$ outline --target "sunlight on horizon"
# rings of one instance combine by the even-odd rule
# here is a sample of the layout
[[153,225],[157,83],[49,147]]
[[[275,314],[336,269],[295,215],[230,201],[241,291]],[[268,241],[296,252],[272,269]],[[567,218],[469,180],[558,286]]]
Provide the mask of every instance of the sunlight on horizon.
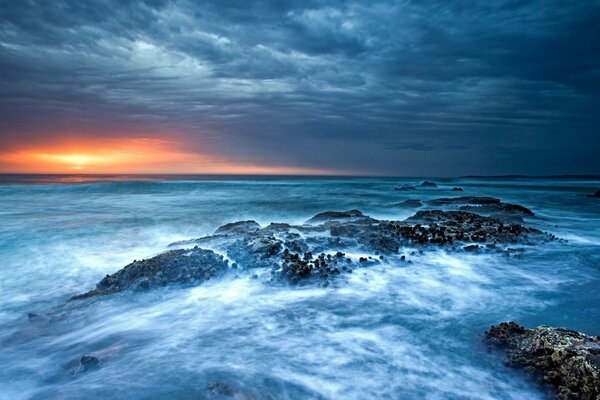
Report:
[[150,173],[185,174],[189,173],[210,174],[288,174],[292,175],[349,174],[344,171],[305,168],[290,166],[254,164],[232,160],[213,154],[190,151],[189,147],[169,140],[138,138],[127,138],[127,139],[107,141],[93,141],[75,146],[69,144],[57,145],[46,148],[24,149],[8,153],[0,154],[0,172],[17,173],[62,173],[115,174],[130,173],[143,174]]

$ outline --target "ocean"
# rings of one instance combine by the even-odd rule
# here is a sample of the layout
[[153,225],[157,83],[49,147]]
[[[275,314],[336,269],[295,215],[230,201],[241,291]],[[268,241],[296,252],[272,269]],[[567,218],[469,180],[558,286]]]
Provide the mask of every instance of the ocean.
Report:
[[[563,326],[598,336],[600,329],[600,199],[586,196],[600,189],[600,178],[553,177],[549,178],[380,178],[320,177],[0,175],[0,399],[209,399],[211,382],[224,382],[235,390],[234,399],[543,399],[550,395],[523,372],[504,366],[503,355],[483,345],[481,336],[492,324],[512,320],[528,327],[542,325]],[[395,206],[406,199],[430,200],[457,196],[490,196],[531,209],[536,215],[525,219],[526,224],[565,239],[528,247],[513,257],[492,253],[472,253],[441,247],[416,255],[404,265],[386,261],[359,269],[330,285],[274,285],[245,269],[197,286],[170,286],[145,292],[113,295],[65,312],[59,308],[69,297],[90,290],[99,280],[135,260],[148,258],[168,250],[170,243],[210,235],[224,223],[252,219],[264,226],[274,222],[301,224],[321,211],[357,209],[377,219],[404,220],[417,210]],[[100,368],[81,374],[72,374],[73,368],[84,354],[97,354],[104,360]],[[418,185],[425,180],[434,181],[438,187],[404,191],[393,190],[400,185]],[[27,317],[30,312],[42,317],[44,324]]]

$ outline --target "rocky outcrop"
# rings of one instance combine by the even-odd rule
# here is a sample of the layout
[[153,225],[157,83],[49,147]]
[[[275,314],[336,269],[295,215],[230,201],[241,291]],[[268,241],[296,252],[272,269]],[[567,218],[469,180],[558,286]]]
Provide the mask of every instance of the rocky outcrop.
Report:
[[450,205],[473,204],[480,205],[497,204],[501,203],[500,199],[489,197],[465,196],[461,196],[461,197],[441,198],[436,199],[429,202],[429,204],[434,205]]
[[416,189],[416,187],[411,185],[405,185],[394,188],[397,191],[415,191]]
[[493,326],[485,334],[485,339],[488,344],[503,349],[506,353],[506,363],[511,366],[522,368],[538,377],[553,388],[558,399],[565,399],[598,400],[600,396],[600,336],[593,337],[570,329],[542,326],[532,329],[527,329],[513,322],[509,322]]
[[420,200],[416,199],[409,199],[395,205],[396,207],[409,208],[418,208],[423,206],[422,202]]
[[79,300],[101,295],[104,295],[126,291],[139,291],[175,283],[180,284],[196,284],[207,280],[212,277],[222,275],[228,268],[228,262],[211,250],[206,250],[196,247],[188,250],[173,250],[145,260],[135,261],[112,275],[108,275],[97,284],[95,289],[73,297],[69,300]]
[[354,209],[352,210],[339,212],[337,211],[329,211],[320,213],[316,215],[307,221],[307,223],[318,223],[335,220],[338,220],[354,218],[363,217],[363,215],[361,211]]
[[433,182],[429,181],[423,181],[420,186],[422,187],[433,188],[437,188],[437,184]]
[[[339,274],[349,273],[355,268],[378,263],[381,257],[389,257],[403,263],[405,256],[398,252],[402,246],[447,246],[451,249],[479,252],[505,252],[516,243],[523,245],[543,243],[552,240],[553,236],[521,224],[505,223],[500,219],[463,211],[424,210],[403,221],[378,220],[365,215],[359,210],[344,211],[330,211],[319,213],[302,225],[275,223],[262,227],[254,221],[243,221],[226,224],[217,229],[214,234],[189,241],[173,244],[178,246],[197,245],[192,249],[173,250],[146,260],[136,261],[111,275],[107,275],[94,289],[71,299],[76,300],[125,291],[136,291],[173,284],[198,284],[213,277],[222,275],[231,269],[246,269],[265,268],[270,269],[272,279],[295,283],[310,278],[327,279]],[[343,253],[357,251],[364,253],[365,257],[348,257]],[[479,202],[496,204],[497,199],[477,198]],[[226,255],[231,265],[219,254]],[[440,199],[444,202],[457,200]]]
[[245,221],[240,221],[226,224],[220,227],[215,231],[215,235],[229,234],[246,233],[257,231],[261,227],[256,221],[250,220]]
[[468,211],[490,216],[491,215],[497,216],[501,219],[511,216],[515,216],[519,217],[526,216],[534,216],[534,213],[529,209],[523,206],[516,204],[504,203],[500,201],[500,199],[489,197],[461,196],[463,197],[445,198],[441,198],[430,201],[429,204],[437,206],[458,206],[458,209],[464,211]]

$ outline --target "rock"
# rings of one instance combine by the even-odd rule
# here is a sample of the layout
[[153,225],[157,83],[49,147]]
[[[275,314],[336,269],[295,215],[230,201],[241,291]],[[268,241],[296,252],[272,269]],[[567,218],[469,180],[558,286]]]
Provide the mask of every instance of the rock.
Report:
[[227,234],[244,233],[256,231],[260,229],[260,225],[256,221],[252,220],[245,221],[240,221],[226,224],[218,228],[215,232],[216,235],[223,234]]
[[409,208],[418,208],[422,206],[423,205],[420,200],[416,199],[409,199],[395,205],[396,207]]
[[510,366],[522,368],[533,373],[553,389],[557,399],[569,399],[596,400],[600,398],[600,336],[593,337],[570,329],[542,326],[532,329],[527,329],[513,322],[505,322],[492,327],[485,334],[485,341],[490,345],[504,350],[506,354],[506,363]]
[[498,204],[488,204],[475,206],[469,205],[459,207],[459,209],[465,211],[469,211],[486,214],[494,214],[498,215],[505,214],[519,214],[527,216],[534,216],[534,213],[529,209],[521,205],[504,203],[500,203]]
[[430,204],[435,205],[444,205],[467,204],[475,204],[479,205],[490,204],[497,204],[501,203],[500,199],[489,197],[465,196],[461,196],[463,197],[440,198],[430,201]]
[[235,389],[226,383],[222,382],[213,382],[208,385],[209,397],[211,399],[225,399],[248,400],[272,400],[272,397],[268,395],[264,395],[244,390]]
[[433,182],[429,181],[425,181],[419,186],[424,187],[437,188],[437,184]]
[[417,190],[415,186],[409,185],[405,185],[394,188],[397,191],[412,191]]
[[420,225],[403,229],[408,236],[419,243],[451,244],[457,241],[483,243],[492,241],[499,243],[516,243],[520,242],[537,243],[553,240],[551,236],[536,229],[517,224],[506,224],[496,218],[483,216],[473,213],[462,211],[450,211],[429,210],[417,212],[413,217],[407,218],[406,222],[429,225],[425,227]]
[[466,211],[476,212],[480,214],[489,215],[494,214],[503,218],[502,215],[531,216],[535,215],[531,210],[523,206],[516,204],[503,203],[499,199],[491,197],[461,196],[463,197],[445,198],[440,198],[430,201],[429,204],[438,206],[441,205],[459,205],[459,210]]
[[363,215],[361,211],[355,209],[341,212],[335,211],[329,211],[320,213],[316,215],[307,221],[307,223],[316,223],[335,220],[348,219],[352,218],[363,217]]
[[79,364],[75,370],[70,370],[73,375],[84,373],[99,367],[100,362],[98,358],[94,356],[89,355],[85,355],[80,358]]
[[233,397],[235,394],[234,390],[230,386],[223,382],[213,382],[208,385],[209,392],[210,398],[218,397],[222,397],[224,396],[229,397]]
[[598,192],[597,190],[594,194],[588,195],[587,196],[587,197],[596,198],[600,198],[600,189]]
[[120,292],[145,290],[170,284],[189,284],[202,282],[214,276],[222,275],[228,268],[228,264],[223,258],[212,251],[196,247],[189,250],[173,250],[145,260],[135,261],[112,275],[108,275],[97,284],[96,288],[86,293],[72,297],[70,301],[77,300]]
[[[404,246],[419,246],[421,251],[428,246],[448,246],[449,250],[475,244],[480,252],[501,252],[508,246],[543,243],[556,239],[551,235],[518,223],[506,223],[501,219],[463,211],[428,210],[419,212],[404,221],[388,221],[374,219],[357,210],[344,211],[330,211],[318,214],[310,220],[312,224],[296,225],[273,223],[261,229],[255,221],[243,221],[225,225],[218,229],[216,234],[193,240],[226,255],[236,271],[258,268],[270,268],[272,278],[294,283],[310,278],[326,278],[351,271],[355,265],[354,261],[345,257],[344,253],[358,250],[369,255],[361,265],[365,266],[380,262],[380,256],[385,256],[386,262],[400,261],[399,249]],[[229,270],[228,263],[224,258],[211,250],[203,250],[197,246],[192,249],[173,250],[147,260],[136,261],[99,282],[95,289],[71,298],[77,300],[119,292],[143,290],[174,284],[197,285],[213,277],[221,276]]]
[[469,252],[477,252],[480,250],[480,246],[476,244],[472,244],[474,245],[468,245],[464,247],[463,248],[464,251]]
[[463,190],[463,189],[459,187],[455,187],[450,190],[452,191],[457,191],[462,192]]

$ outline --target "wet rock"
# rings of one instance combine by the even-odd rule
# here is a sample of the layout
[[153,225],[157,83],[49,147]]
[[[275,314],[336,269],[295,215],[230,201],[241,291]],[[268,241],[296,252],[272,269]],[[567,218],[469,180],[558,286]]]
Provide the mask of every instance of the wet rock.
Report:
[[[351,271],[355,265],[344,253],[358,250],[368,255],[369,263],[380,263],[380,256],[385,256],[386,261],[400,260],[399,249],[404,246],[419,246],[421,252],[429,246],[446,246],[450,249],[458,249],[476,243],[479,252],[502,252],[507,246],[539,244],[555,239],[553,236],[518,223],[509,223],[501,219],[463,211],[428,210],[419,212],[404,221],[390,221],[374,219],[357,210],[344,211],[330,211],[318,214],[310,220],[312,224],[296,225],[273,223],[261,229],[254,221],[244,221],[228,224],[218,229],[216,234],[193,240],[227,256],[236,271],[255,268],[269,268],[273,278],[294,283],[313,277],[327,279],[331,276]],[[228,269],[228,262],[212,251],[196,247],[190,250],[181,249],[168,252],[147,260],[135,261],[121,270],[103,279],[94,290],[71,298],[75,300],[118,292],[141,290],[173,284],[199,284],[212,277],[224,274]],[[477,198],[479,202],[496,204],[497,199]]]
[[492,204],[497,204],[501,203],[500,199],[489,197],[466,196],[460,196],[462,197],[443,198],[439,198],[428,202],[433,205],[448,205],[471,204],[481,205]]
[[396,207],[409,208],[418,208],[423,206],[421,205],[423,205],[421,201],[417,199],[409,199],[395,205]]
[[77,363],[73,365],[69,368],[69,375],[77,375],[81,374],[97,369],[100,365],[100,360],[95,356],[89,355],[85,355],[80,358],[78,363],[75,359],[73,363]]
[[339,212],[337,211],[329,211],[320,213],[316,215],[307,221],[307,223],[320,223],[328,221],[337,220],[350,219],[352,218],[363,217],[363,213],[358,210],[354,209],[352,210]]
[[235,393],[233,389],[230,386],[223,382],[213,382],[208,385],[209,394],[212,398],[225,396],[228,397],[233,397]]
[[414,242],[423,243],[451,244],[457,241],[466,242],[475,242],[484,243],[490,241],[494,241],[498,243],[517,243],[521,242],[532,243],[541,243],[552,240],[551,236],[536,229],[517,224],[505,224],[502,220],[464,211],[450,211],[428,210],[419,212],[405,221],[418,224],[410,228],[402,228],[403,234]]
[[451,189],[451,191],[460,192],[464,191],[463,190],[463,188],[459,187],[455,187]]
[[476,244],[472,244],[474,245],[468,245],[464,247],[463,248],[464,251],[469,252],[477,252],[480,250],[480,246]]
[[[445,198],[440,198],[430,201],[429,204],[437,206],[459,206],[458,209],[464,211],[468,211],[486,215],[494,215],[502,219],[506,218],[509,216],[533,216],[534,214],[531,210],[523,206],[516,204],[503,203],[499,199],[491,197],[461,196],[463,197]],[[514,223],[519,219],[513,219]]]
[[[265,267],[270,265],[273,258],[278,255],[283,248],[283,241],[272,235],[267,230],[254,235],[243,236],[225,247],[228,256],[237,262],[251,268],[261,267]],[[301,249],[302,245],[299,241],[295,246]]]
[[256,221],[252,220],[247,220],[245,221],[240,221],[226,224],[218,228],[215,232],[216,235],[225,234],[245,233],[257,231],[261,227]]
[[212,251],[196,247],[189,250],[173,250],[145,260],[135,261],[112,275],[108,275],[97,284],[96,288],[86,293],[72,297],[70,301],[77,300],[120,292],[145,290],[170,284],[189,284],[202,282],[214,276],[222,275],[228,268],[228,264],[223,258]]
[[504,214],[518,214],[528,216],[534,216],[534,213],[529,209],[523,206],[515,204],[501,203],[496,204],[472,205],[461,206],[459,210],[468,211],[487,214],[491,214],[493,213],[498,216]]
[[600,398],[600,336],[593,337],[570,329],[542,326],[532,329],[527,329],[513,322],[505,322],[490,328],[485,334],[485,341],[490,345],[504,350],[506,354],[506,363],[510,366],[521,368],[532,373],[554,389],[555,396],[559,399],[571,399],[596,400]]
[[244,390],[239,390],[232,387],[226,383],[222,382],[213,382],[208,385],[209,397],[211,399],[225,399],[248,400],[272,400],[272,397],[268,395],[264,395]]
[[596,198],[600,198],[600,189],[598,192],[597,190],[594,194],[588,195],[587,196],[587,197]]
[[409,185],[405,185],[394,188],[397,191],[413,191],[417,190],[415,186]]
[[437,184],[433,182],[429,181],[424,181],[420,186],[422,187],[437,188]]

